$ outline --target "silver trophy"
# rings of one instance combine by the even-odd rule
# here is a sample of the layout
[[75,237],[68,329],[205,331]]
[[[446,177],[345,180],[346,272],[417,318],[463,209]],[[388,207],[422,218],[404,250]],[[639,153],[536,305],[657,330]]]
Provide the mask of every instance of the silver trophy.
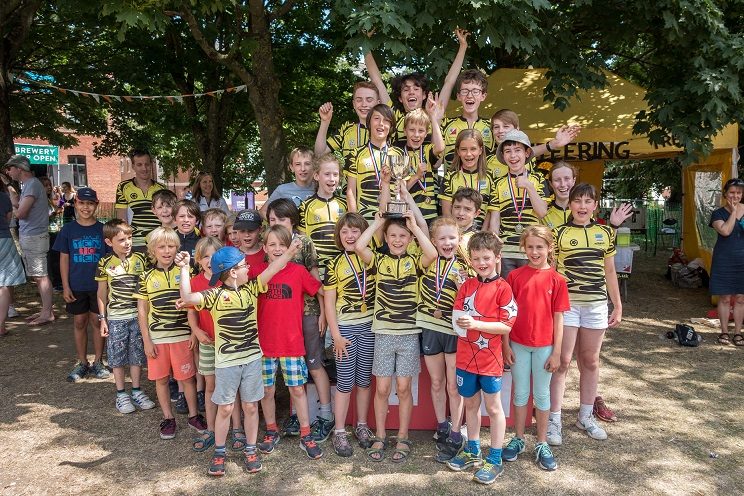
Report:
[[408,155],[388,155],[386,158],[387,164],[391,172],[391,176],[395,182],[396,197],[388,203],[386,212],[383,217],[394,218],[401,218],[408,210],[408,205],[401,199],[400,192],[400,182],[412,173],[411,168],[411,162]]

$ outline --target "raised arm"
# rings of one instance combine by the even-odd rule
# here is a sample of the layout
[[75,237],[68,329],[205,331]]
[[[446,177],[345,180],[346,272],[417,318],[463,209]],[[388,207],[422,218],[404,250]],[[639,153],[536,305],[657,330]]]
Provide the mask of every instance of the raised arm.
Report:
[[387,104],[391,101],[391,97],[383,80],[378,66],[371,51],[364,54],[364,58],[366,67],[372,83],[376,86],[381,103]]
[[327,143],[327,139],[328,131],[333,114],[333,106],[331,102],[326,102],[319,108],[320,124],[316,137],[314,149],[315,156],[320,156],[331,151]]
[[580,125],[563,125],[556,133],[555,137],[547,143],[533,146],[533,150],[534,156],[539,156],[544,154],[549,151],[547,145],[549,145],[551,150],[555,150],[565,146],[575,140],[578,136],[581,130]]
[[421,263],[422,267],[428,267],[437,258],[438,254],[437,250],[431,242],[426,231],[421,229],[421,228],[416,222],[413,211],[408,211],[405,215],[407,227],[413,233],[417,240],[422,251]]
[[383,225],[385,221],[380,210],[375,215],[374,222],[360,235],[355,244],[355,251],[365,264],[369,264],[374,258],[374,252],[369,247],[369,245],[376,233]]
[[426,102],[426,111],[429,116],[431,121],[432,133],[431,141],[434,153],[437,157],[441,156],[445,149],[445,145],[441,130],[441,124],[444,114],[444,108],[441,104],[439,94],[433,94],[430,92]]
[[295,255],[299,252],[302,247],[302,242],[299,238],[295,238],[283,255],[282,255],[269,264],[267,268],[258,275],[259,282],[262,286],[269,282],[274,275],[286,267],[287,263],[291,261]]
[[440,93],[443,108],[446,108],[448,104],[458,76],[462,68],[467,48],[468,48],[467,37],[471,34],[467,31],[459,28],[454,31],[459,43],[459,47],[455,57],[443,83]]

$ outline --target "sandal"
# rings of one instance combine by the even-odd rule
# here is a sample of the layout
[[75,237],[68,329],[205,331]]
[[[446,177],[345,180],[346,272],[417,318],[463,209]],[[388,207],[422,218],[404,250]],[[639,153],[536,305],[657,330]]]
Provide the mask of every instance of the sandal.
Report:
[[231,429],[230,434],[230,446],[231,450],[236,451],[241,451],[245,448],[247,444],[247,440],[245,432],[243,429],[237,428],[239,429]]
[[[385,457],[385,451],[388,447],[388,443],[387,439],[380,439],[375,436],[372,440],[372,445],[368,448],[366,450],[367,457],[372,461],[377,462],[381,462]],[[381,448],[375,448],[374,445],[379,443],[383,444]]]
[[196,452],[203,452],[207,450],[213,446],[215,442],[215,437],[214,432],[210,431],[205,431],[202,435],[193,438],[192,445],[192,450]]
[[718,343],[724,345],[730,345],[731,341],[729,333],[720,333],[718,337]]
[[397,445],[391,459],[395,463],[402,463],[406,461],[410,456],[413,443],[407,439],[398,439],[397,442],[400,446],[401,443],[404,447],[400,448]]
[[733,338],[733,344],[736,346],[744,346],[744,336],[741,334],[735,334]]

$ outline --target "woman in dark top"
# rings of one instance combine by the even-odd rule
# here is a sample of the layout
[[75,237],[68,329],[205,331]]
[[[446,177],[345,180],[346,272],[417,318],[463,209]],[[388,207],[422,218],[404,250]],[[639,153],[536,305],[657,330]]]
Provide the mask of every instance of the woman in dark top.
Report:
[[726,182],[723,191],[725,205],[712,213],[709,225],[717,231],[718,235],[713,253],[711,275],[709,288],[711,294],[719,297],[718,308],[721,330],[718,340],[721,344],[731,344],[731,339],[728,332],[729,314],[733,306],[734,332],[733,343],[738,346],[744,346],[744,337],[741,333],[742,322],[744,318],[744,204],[742,204],[742,195],[744,191],[744,180],[736,178]]
[[74,201],[75,197],[75,191],[69,182],[63,182],[61,185],[62,192],[60,200],[60,205],[63,209],[62,216],[63,224],[66,224],[75,219]]

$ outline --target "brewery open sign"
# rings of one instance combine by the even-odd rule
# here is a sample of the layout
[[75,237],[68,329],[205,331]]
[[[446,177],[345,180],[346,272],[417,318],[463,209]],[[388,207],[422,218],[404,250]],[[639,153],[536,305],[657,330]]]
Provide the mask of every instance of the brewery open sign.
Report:
[[50,145],[20,144],[15,144],[15,153],[26,156],[29,160],[31,164],[55,165],[59,163],[59,147]]

